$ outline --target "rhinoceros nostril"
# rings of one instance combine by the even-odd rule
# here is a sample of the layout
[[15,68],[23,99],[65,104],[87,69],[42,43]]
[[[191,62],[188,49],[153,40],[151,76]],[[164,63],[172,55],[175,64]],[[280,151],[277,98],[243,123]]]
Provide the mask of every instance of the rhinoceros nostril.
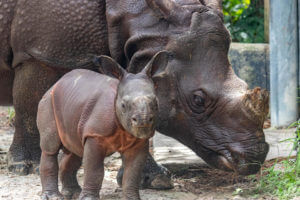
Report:
[[132,121],[135,122],[137,122],[137,119],[134,117],[132,117]]

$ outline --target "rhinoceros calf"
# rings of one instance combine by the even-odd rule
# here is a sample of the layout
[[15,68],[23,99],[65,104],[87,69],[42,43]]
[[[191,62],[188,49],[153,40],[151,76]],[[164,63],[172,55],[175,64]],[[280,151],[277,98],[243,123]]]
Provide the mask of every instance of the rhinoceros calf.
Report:
[[[96,59],[99,70],[108,76],[84,69],[75,70],[66,74],[45,94],[39,104],[37,122],[40,133],[40,143],[42,151],[40,171],[43,190],[42,199],[57,199],[69,198],[81,191],[79,199],[99,199],[99,192],[104,174],[104,167],[103,162],[105,157],[117,151],[122,154],[125,167],[123,182],[123,189],[124,199],[140,199],[138,191],[141,171],[146,161],[148,145],[148,139],[154,135],[156,116],[158,110],[154,87],[151,77],[158,69],[155,64],[161,57],[166,56],[167,52],[158,52],[140,73],[136,74],[128,73],[111,58],[103,56]],[[65,154],[60,164],[61,179],[63,186],[61,195],[58,190],[58,168],[57,155],[61,148]],[[84,180],[82,192],[76,179],[76,173],[81,164],[81,157],[83,157],[84,169]]]

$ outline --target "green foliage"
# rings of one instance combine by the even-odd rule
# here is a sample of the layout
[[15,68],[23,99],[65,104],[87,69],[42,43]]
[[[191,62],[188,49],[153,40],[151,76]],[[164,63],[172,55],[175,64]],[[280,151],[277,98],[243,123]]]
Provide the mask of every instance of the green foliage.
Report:
[[[300,152],[299,154],[300,146],[300,120],[296,121],[298,122],[293,123],[290,127],[297,127],[295,132],[296,134],[294,138],[288,139],[284,141],[290,141],[294,143],[294,147],[297,151],[296,159],[292,159],[288,158],[280,162],[274,164],[270,167],[263,170],[257,184],[255,188],[248,191],[251,195],[257,196],[263,194],[267,194],[278,197],[280,199],[285,200],[294,199],[292,198],[300,196]],[[256,180],[254,176],[250,176],[254,180]]]
[[296,128],[296,133],[295,131],[296,136],[294,140],[294,149],[297,150],[296,164],[295,165],[297,174],[299,175],[300,173],[300,118],[299,120],[292,124],[291,126],[295,126],[294,125],[298,128]]
[[9,123],[13,123],[12,122],[15,116],[15,110],[12,108],[8,108],[8,117]]
[[223,3],[223,12],[225,17],[225,21],[228,21],[232,23],[236,23],[239,19],[244,11],[248,8],[250,4],[250,0],[224,0]]
[[292,199],[293,197],[300,196],[300,183],[299,174],[297,171],[296,162],[292,160],[288,159],[277,164],[282,165],[283,169],[281,170],[276,170],[275,168],[276,164],[275,164],[271,167],[263,171],[264,176],[263,174],[260,179],[256,187],[253,192],[255,194],[268,194],[273,195],[277,197],[279,197],[279,199],[286,200]]
[[[264,42],[264,10],[262,6],[257,6],[249,0],[223,0],[223,9],[225,26],[227,27],[231,34],[233,42],[257,43]],[[251,0],[254,1],[259,1],[257,0]]]

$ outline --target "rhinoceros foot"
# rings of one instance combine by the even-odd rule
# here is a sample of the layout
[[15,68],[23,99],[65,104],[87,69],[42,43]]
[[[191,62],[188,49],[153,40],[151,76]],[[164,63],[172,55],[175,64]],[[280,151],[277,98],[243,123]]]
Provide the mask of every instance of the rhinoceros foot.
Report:
[[44,200],[64,200],[64,197],[58,192],[43,192],[41,196],[41,199]]
[[33,174],[31,173],[39,174],[39,161],[37,160],[30,160],[20,157],[21,156],[15,157],[14,155],[10,150],[7,155],[7,161],[8,171],[18,175],[24,175]]
[[[149,188],[150,189],[156,189],[160,190],[171,189],[174,187],[171,178],[171,174],[168,170],[168,169],[159,164],[157,164],[150,154],[149,154],[142,174],[140,186],[143,189]],[[124,170],[123,166],[119,169],[117,177],[117,181],[120,187],[122,184],[122,179]]]
[[97,195],[85,194],[81,193],[78,199],[81,200],[99,200],[99,196]]
[[64,197],[65,200],[78,199],[79,196],[81,192],[81,188],[79,186],[77,187],[67,188],[63,187],[61,192]]

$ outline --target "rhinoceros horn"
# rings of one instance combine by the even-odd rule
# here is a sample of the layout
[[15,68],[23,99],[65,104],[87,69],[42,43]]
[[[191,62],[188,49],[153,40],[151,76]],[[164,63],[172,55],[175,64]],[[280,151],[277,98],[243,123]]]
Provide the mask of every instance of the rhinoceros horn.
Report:
[[255,88],[247,91],[243,98],[243,103],[246,109],[253,115],[254,115],[255,119],[258,119],[262,124],[265,119],[269,111],[269,95],[268,91],[265,90],[258,87]]

